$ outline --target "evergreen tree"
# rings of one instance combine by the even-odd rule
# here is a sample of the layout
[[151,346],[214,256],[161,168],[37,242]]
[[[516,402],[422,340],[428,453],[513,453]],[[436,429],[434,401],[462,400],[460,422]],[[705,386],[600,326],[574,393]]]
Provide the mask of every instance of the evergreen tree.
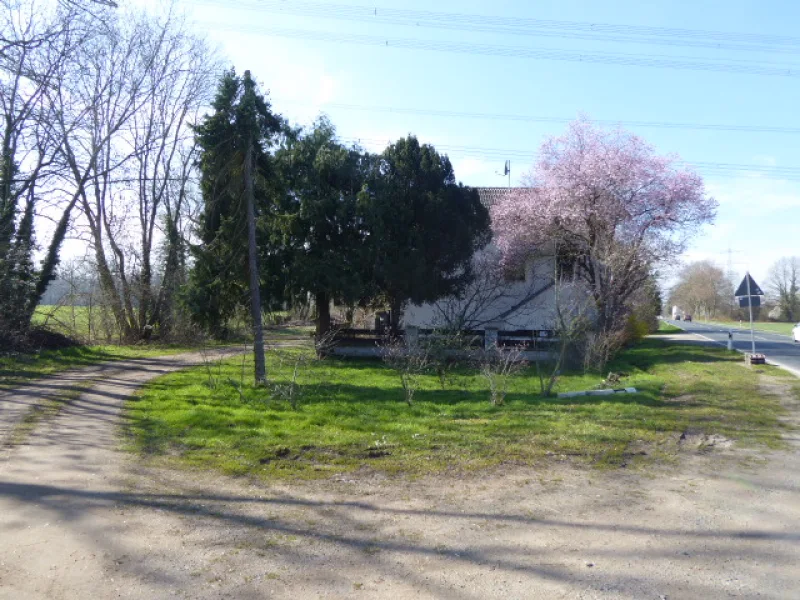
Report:
[[366,234],[357,209],[357,197],[362,187],[369,158],[358,150],[346,148],[336,140],[335,127],[325,118],[320,118],[309,132],[299,132],[276,157],[281,170],[284,187],[281,205],[284,217],[275,222],[278,229],[274,232],[275,254],[283,257],[288,291],[294,298],[309,293],[314,296],[317,313],[317,334],[321,335],[330,328],[330,300],[351,304],[357,303],[368,295],[369,277],[366,255]]
[[33,309],[31,301],[36,284],[37,273],[33,262],[34,240],[34,208],[35,198],[32,192],[27,195],[22,213],[17,221],[17,211],[22,199],[14,179],[17,172],[12,159],[7,155],[0,170],[0,337],[8,337],[7,344],[16,343],[17,339],[23,337],[28,330]]
[[[196,129],[196,137],[200,153],[201,188],[204,205],[198,233],[202,243],[194,248],[195,264],[190,279],[188,303],[197,322],[214,333],[222,332],[228,319],[253,296],[258,297],[261,286],[248,285],[248,274],[260,277],[258,270],[252,274],[255,257],[248,253],[248,181],[252,184],[255,218],[264,217],[264,209],[270,205],[269,181],[272,175],[272,158],[269,151],[282,128],[281,119],[272,113],[270,105],[258,91],[248,72],[241,78],[232,70],[223,75],[212,107],[214,111]],[[254,318],[257,337],[260,332],[260,305]],[[257,348],[256,380],[260,379]]]
[[488,243],[491,236],[488,210],[481,203],[476,190],[457,183],[449,157],[438,154],[433,146],[420,144],[415,137],[409,136],[389,146],[375,163],[360,201],[364,212],[371,246],[373,277],[375,285],[385,296],[392,310],[392,328],[397,331],[402,307],[408,300],[416,303],[431,302],[460,291],[473,279],[472,260],[474,252]]

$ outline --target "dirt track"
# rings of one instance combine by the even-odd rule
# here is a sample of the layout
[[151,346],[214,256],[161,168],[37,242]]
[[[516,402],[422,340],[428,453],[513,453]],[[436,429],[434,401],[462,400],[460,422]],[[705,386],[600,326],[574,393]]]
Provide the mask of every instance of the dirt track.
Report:
[[[615,598],[636,599],[797,598],[800,594],[800,439],[794,438],[791,451],[771,454],[768,460],[752,459],[742,467],[742,452],[688,453],[682,466],[654,477],[622,471],[603,473],[570,468],[522,469],[463,480],[445,478],[397,482],[374,477],[293,485],[264,485],[210,475],[168,471],[139,465],[118,449],[119,409],[124,398],[148,378],[187,364],[187,356],[107,366],[95,388],[67,404],[55,419],[41,425],[24,445],[0,452],[0,599],[210,598]],[[36,394],[6,395],[2,402],[34,402]],[[780,385],[764,391],[782,395]],[[54,378],[49,384],[70,385]]]

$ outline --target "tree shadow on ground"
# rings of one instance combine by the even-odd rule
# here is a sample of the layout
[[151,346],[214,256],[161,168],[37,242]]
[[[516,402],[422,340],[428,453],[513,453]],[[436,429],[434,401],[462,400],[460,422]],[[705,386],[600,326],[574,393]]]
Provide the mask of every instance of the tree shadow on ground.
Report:
[[[33,506],[70,527],[86,528],[85,519],[103,509],[126,513],[131,509],[153,510],[180,518],[192,530],[204,524],[221,527],[225,535],[213,542],[215,548],[229,548],[238,554],[257,549],[269,534],[302,541],[298,544],[281,546],[279,561],[303,565],[324,546],[339,554],[322,568],[335,584],[339,568],[346,570],[358,556],[377,574],[410,580],[441,597],[478,598],[470,591],[453,589],[400,566],[399,557],[418,557],[454,568],[469,567],[479,573],[498,570],[491,577],[531,577],[531,581],[570,585],[580,582],[581,577],[564,557],[554,563],[552,553],[536,546],[521,545],[515,536],[501,536],[497,527],[512,525],[514,533],[556,531],[566,538],[575,535],[596,536],[598,540],[613,536],[624,536],[622,545],[593,543],[592,554],[599,558],[674,562],[684,555],[694,560],[703,555],[713,556],[717,565],[747,557],[748,564],[769,564],[784,568],[795,563],[794,549],[800,541],[800,531],[793,529],[775,530],[738,528],[693,530],[680,528],[543,517],[500,510],[492,512],[413,508],[354,500],[317,500],[281,492],[253,495],[206,493],[184,490],[173,493],[106,492],[79,489],[67,486],[37,485],[0,481],[0,497],[12,500],[19,506]],[[395,516],[405,523],[418,517],[425,524],[458,528],[466,524],[486,524],[493,533],[472,545],[450,540],[446,546],[438,542],[435,528],[418,539],[385,534],[368,525]],[[166,572],[147,563],[147,556],[141,562],[126,560],[123,569],[130,563],[135,576],[174,586],[181,584],[181,572]],[[115,524],[115,536],[104,529],[93,531],[91,536],[112,556],[125,555],[125,535],[139,535]],[[610,585],[642,585],[635,570],[623,573],[595,571],[590,586],[600,591]],[[722,591],[713,583],[698,580],[680,582],[687,597],[715,597]],[[304,576],[311,580],[316,576],[309,572]],[[271,559],[258,558],[263,563]]]

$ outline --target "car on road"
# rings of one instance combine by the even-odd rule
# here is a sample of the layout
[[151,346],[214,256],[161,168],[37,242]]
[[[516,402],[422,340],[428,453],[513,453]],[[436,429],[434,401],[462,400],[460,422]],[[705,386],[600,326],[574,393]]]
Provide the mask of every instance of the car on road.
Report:
[[675,321],[679,321],[681,320],[681,316],[680,315],[676,315],[674,319]]
[[799,323],[793,328],[792,333],[793,339],[795,343],[800,343],[800,323]]
[[684,321],[692,322],[692,315],[687,314],[684,318]]

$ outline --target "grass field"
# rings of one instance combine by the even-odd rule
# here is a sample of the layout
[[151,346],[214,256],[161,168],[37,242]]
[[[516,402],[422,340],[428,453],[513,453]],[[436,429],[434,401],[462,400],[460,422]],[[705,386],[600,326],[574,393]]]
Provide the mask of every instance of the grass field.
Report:
[[658,329],[655,333],[656,335],[660,334],[664,334],[681,333],[683,330],[660,319]]
[[[770,332],[790,336],[793,328],[797,323],[762,322],[754,322],[754,329],[759,331]],[[739,321],[709,321],[697,320],[701,323],[711,325],[718,326],[722,328],[740,328]],[[749,322],[742,322],[741,328],[749,330]]]
[[[50,330],[63,334],[89,344],[106,343],[115,343],[119,334],[114,326],[106,320],[105,327],[101,309],[82,306],[38,306],[34,314],[33,324],[46,326]],[[308,339],[313,329],[313,327],[273,325],[289,316],[284,312],[264,314],[264,322],[267,329],[266,335],[268,342],[271,337],[276,339],[295,338],[300,337]],[[243,321],[236,326],[243,332],[247,332],[247,324]]]
[[[626,374],[621,385],[637,387],[639,394],[561,399],[539,397],[536,376],[531,369],[513,377],[504,406],[491,405],[486,381],[474,371],[462,370],[444,390],[435,376],[424,376],[413,406],[404,404],[398,376],[379,362],[311,359],[297,380],[303,393],[296,411],[285,401],[272,397],[267,389],[238,382],[252,378],[250,359],[236,359],[164,376],[147,385],[127,407],[132,448],[155,459],[189,466],[218,469],[229,474],[249,474],[266,477],[315,478],[367,468],[389,473],[421,474],[486,467],[503,463],[526,464],[566,456],[596,464],[613,466],[674,455],[682,431],[722,435],[748,445],[779,446],[782,410],[775,398],[758,393],[759,377],[784,377],[780,371],[769,367],[743,368],[740,355],[720,349],[666,344],[652,337],[622,354],[610,369]],[[559,391],[589,389],[602,383],[599,376],[567,375],[559,381]],[[269,378],[283,385],[293,371],[293,362],[269,356]]]
[[[91,313],[89,307],[77,306],[37,306],[32,321],[34,325],[43,325],[56,332],[82,340],[89,340],[94,337],[99,337],[99,331],[90,331],[89,325]],[[100,330],[100,309],[94,309],[94,326]]]

